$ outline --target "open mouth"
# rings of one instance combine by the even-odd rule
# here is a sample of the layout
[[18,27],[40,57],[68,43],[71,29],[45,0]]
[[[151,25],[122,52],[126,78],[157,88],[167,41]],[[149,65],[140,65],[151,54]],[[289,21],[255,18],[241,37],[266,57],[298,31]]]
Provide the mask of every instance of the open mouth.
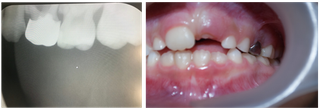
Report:
[[147,107],[189,107],[190,101],[206,99],[241,91],[252,89],[260,85],[273,75],[279,66],[284,50],[284,31],[281,22],[273,11],[265,3],[154,3],[147,7],[146,17],[147,21],[146,25],[147,33],[147,68],[146,73]]

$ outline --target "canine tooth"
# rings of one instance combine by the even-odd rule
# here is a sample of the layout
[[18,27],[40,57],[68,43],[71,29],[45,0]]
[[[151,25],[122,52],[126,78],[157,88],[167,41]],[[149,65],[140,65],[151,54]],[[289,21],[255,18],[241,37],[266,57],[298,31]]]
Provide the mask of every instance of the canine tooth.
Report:
[[258,40],[255,44],[250,47],[249,52],[249,53],[257,56],[260,55],[261,51],[261,45],[259,41]]
[[193,60],[196,66],[201,67],[202,67],[208,64],[210,60],[211,55],[209,51],[201,50],[196,50],[195,52],[194,50],[193,56]]
[[247,61],[251,64],[252,64],[256,61],[256,57],[252,55],[245,53],[243,53],[242,56],[247,59]]
[[249,50],[250,41],[249,38],[246,38],[242,40],[237,46],[237,48],[241,50],[243,52],[248,52]]
[[223,54],[225,53],[216,52],[212,52],[212,54],[210,55],[212,55],[211,59],[217,63],[220,64],[222,64],[226,62],[228,58],[227,55]]
[[48,6],[43,6],[47,8],[48,8],[49,11],[47,13],[45,12],[40,12],[40,13],[45,15],[41,16],[38,16],[38,18],[34,20],[30,19],[29,19],[25,34],[27,40],[36,45],[52,46],[56,44],[58,40],[60,31],[60,27],[61,21],[57,21],[57,14],[58,6],[60,5],[50,5]]
[[260,55],[257,59],[261,62],[266,65],[269,65],[270,64],[268,59],[261,56]]
[[147,64],[149,66],[154,66],[158,61],[160,57],[160,54],[159,53],[155,51],[151,51],[148,57]]
[[161,62],[163,66],[170,66],[174,64],[174,53],[172,51],[168,51],[170,52],[167,52],[163,54],[162,55],[160,58]]
[[232,48],[234,49],[230,49],[227,54],[228,58],[234,62],[238,64],[242,62],[242,56],[240,51],[236,49]]
[[148,45],[146,45],[146,56],[148,56],[152,50],[152,48]]
[[7,41],[12,42],[18,42],[20,38],[25,32],[26,27],[26,23],[24,19],[24,7],[26,6],[20,5],[11,5],[13,6],[9,6],[2,10],[2,35]]
[[156,50],[161,50],[165,48],[166,46],[166,45],[163,40],[162,41],[159,37],[155,37],[154,40],[153,45],[153,49]]
[[136,8],[130,5],[122,3],[105,3],[103,7],[103,11],[100,19],[97,25],[97,38],[100,43],[113,49],[119,49],[126,45],[127,42],[135,46],[141,45],[141,11],[140,11]]
[[236,46],[236,39],[232,36],[230,36],[226,38],[222,41],[222,44],[221,42],[222,47],[228,49],[237,47]]
[[275,52],[273,52],[274,50],[272,45],[270,45],[261,49],[261,56],[268,57],[270,58],[274,55],[271,55]]
[[174,60],[175,58],[175,63],[178,67],[178,68],[182,69],[186,69],[189,64],[190,64],[191,58],[192,53],[189,51],[179,51],[175,53],[175,57]]
[[172,50],[183,50],[187,48],[192,48],[194,46],[195,42],[195,38],[192,32],[186,27],[176,27],[171,29],[166,33],[165,40],[168,48]]

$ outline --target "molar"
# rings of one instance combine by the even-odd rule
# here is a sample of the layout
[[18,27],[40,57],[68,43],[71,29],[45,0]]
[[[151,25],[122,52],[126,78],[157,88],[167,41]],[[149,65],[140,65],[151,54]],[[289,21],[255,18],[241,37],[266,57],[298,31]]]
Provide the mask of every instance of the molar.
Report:
[[235,37],[231,36],[230,36],[226,38],[221,42],[222,47],[226,49],[229,49],[237,47],[236,46],[236,41]]
[[166,46],[166,45],[162,39],[158,37],[155,37],[153,43],[153,49],[156,50],[161,50],[165,48]]
[[261,49],[261,56],[272,58],[274,53],[274,50],[272,45],[270,45]]
[[212,54],[211,60],[212,60],[219,64],[222,64],[226,62],[228,58],[227,55],[223,54],[225,53],[216,52],[212,52],[211,56]]
[[156,51],[151,51],[147,59],[147,65],[151,67],[155,65],[158,61],[160,57],[160,54]]
[[198,67],[202,67],[208,64],[210,60],[211,55],[209,51],[201,50],[196,50],[195,52],[194,50],[193,56],[193,60],[196,66]]
[[237,48],[243,52],[248,52],[249,51],[250,39],[248,38],[246,38],[242,40],[237,46]]
[[186,27],[180,26],[181,27],[176,27],[171,29],[166,33],[165,40],[166,43],[168,48],[175,51],[176,50],[185,50],[187,48],[192,48],[195,44],[195,38],[191,30]]
[[252,55],[247,53],[243,53],[242,56],[247,59],[247,61],[251,64],[252,64],[256,61],[256,57]]
[[20,38],[24,33],[26,28],[26,24],[24,18],[24,10],[25,6],[21,5],[12,5],[14,6],[9,6],[3,9],[2,12],[2,35],[7,41],[12,42],[18,42]]
[[268,59],[264,57],[261,56],[260,55],[257,59],[261,62],[266,65],[269,65],[270,64]]

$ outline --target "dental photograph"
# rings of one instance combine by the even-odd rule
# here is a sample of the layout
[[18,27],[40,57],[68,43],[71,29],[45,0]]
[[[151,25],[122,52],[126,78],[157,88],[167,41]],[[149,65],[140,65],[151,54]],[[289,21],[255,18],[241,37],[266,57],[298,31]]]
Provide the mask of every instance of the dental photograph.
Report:
[[208,107],[219,108],[275,108],[282,107],[293,108],[297,107],[310,108],[318,108],[318,2],[255,2],[257,3],[245,2],[235,3],[229,2],[225,3],[221,2],[181,2],[177,3],[171,2],[146,2],[146,108],[180,107],[185,108],[199,107],[204,108]]
[[11,108],[22,107],[88,107],[92,108],[109,107],[142,108],[142,102],[142,23],[142,2],[128,3],[57,3],[6,3],[2,2],[1,53],[1,82],[2,108],[7,107]]

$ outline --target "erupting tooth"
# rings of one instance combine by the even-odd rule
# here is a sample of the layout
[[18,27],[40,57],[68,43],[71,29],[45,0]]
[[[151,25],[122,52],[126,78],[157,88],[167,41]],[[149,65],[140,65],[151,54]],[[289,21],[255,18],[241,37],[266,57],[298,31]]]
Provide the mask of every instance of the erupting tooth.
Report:
[[113,49],[119,49],[126,45],[128,43],[127,42],[135,46],[141,45],[141,11],[140,11],[136,8],[130,5],[122,3],[105,3],[103,7],[103,11],[100,19],[97,25],[97,40],[104,45],[109,47]]
[[24,18],[24,6],[22,5],[12,5],[14,6],[9,6],[2,10],[2,35],[7,41],[12,42],[18,42],[20,38],[24,33],[26,28],[26,24]]
[[51,5],[47,6],[43,6],[49,9],[48,13],[47,13],[44,11],[40,12],[40,11],[38,12],[45,15],[41,16],[37,16],[39,17],[35,20],[29,19],[25,34],[27,40],[36,45],[52,46],[56,44],[58,40],[60,31],[60,25],[61,21],[57,21],[57,15],[58,5]]
[[210,60],[211,55],[209,51],[201,50],[196,50],[195,52],[194,50],[193,56],[193,60],[196,66],[198,67],[202,67],[208,64]]
[[266,65],[269,65],[270,64],[268,59],[264,57],[261,56],[260,55],[257,59],[261,62]]
[[230,36],[226,38],[221,42],[222,47],[228,49],[235,48],[236,46],[236,41],[235,37],[231,36]]
[[175,63],[178,67],[178,68],[182,69],[186,69],[190,63],[191,59],[192,55],[191,57],[192,53],[189,51],[179,51],[175,53],[175,57],[174,60],[175,58]]
[[192,48],[194,46],[195,42],[195,38],[191,30],[190,30],[186,27],[175,27],[168,31],[165,37],[165,40],[168,48],[175,51],[176,50],[183,50],[187,48]]
[[152,48],[148,45],[146,45],[146,56],[148,56],[152,50]]
[[147,65],[150,66],[150,67],[155,65],[158,61],[160,57],[160,54],[159,53],[155,51],[151,51],[147,59]]
[[165,48],[166,46],[166,45],[163,40],[160,39],[162,38],[156,37],[154,39],[153,45],[153,49],[156,50],[161,50]]
[[94,12],[98,10],[100,5],[84,5],[76,4],[72,5],[66,4],[68,5],[60,5],[60,7],[59,11],[64,15],[63,22],[61,25],[60,33],[59,38],[57,43],[59,47],[66,49],[70,49],[76,47],[77,49],[85,51],[91,48],[94,42],[96,34],[96,28],[95,24],[93,20],[93,16]]
[[238,64],[242,62],[242,56],[240,51],[236,49],[232,48],[234,49],[230,49],[227,54],[228,58],[234,62]]
[[237,46],[237,48],[241,50],[243,52],[248,52],[249,50],[250,42],[249,38],[246,38],[242,40]]
[[174,53],[171,51],[169,51],[163,54],[162,55],[160,59],[163,66],[172,66],[174,63]]
[[270,58],[273,57],[274,50],[272,45],[270,45],[261,49],[261,56],[268,57]]
[[228,58],[227,55],[223,54],[225,53],[216,52],[212,52],[212,56],[211,59],[217,63],[220,64],[222,64],[226,62]]
[[247,59],[247,61],[251,64],[252,64],[256,61],[256,57],[252,55],[247,53],[243,53],[242,56]]

